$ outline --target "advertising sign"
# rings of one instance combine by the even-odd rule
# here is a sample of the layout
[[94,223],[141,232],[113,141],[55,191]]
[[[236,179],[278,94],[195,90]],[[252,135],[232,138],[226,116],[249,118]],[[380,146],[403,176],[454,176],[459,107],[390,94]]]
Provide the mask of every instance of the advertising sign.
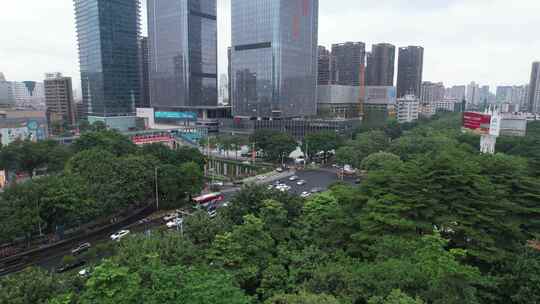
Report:
[[491,115],[473,112],[465,112],[463,116],[463,127],[468,130],[473,131],[473,132],[481,135],[484,134],[489,134],[490,127],[491,123]]
[[158,119],[168,119],[187,120],[197,120],[197,113],[193,112],[172,112],[159,111],[155,112],[155,118]]

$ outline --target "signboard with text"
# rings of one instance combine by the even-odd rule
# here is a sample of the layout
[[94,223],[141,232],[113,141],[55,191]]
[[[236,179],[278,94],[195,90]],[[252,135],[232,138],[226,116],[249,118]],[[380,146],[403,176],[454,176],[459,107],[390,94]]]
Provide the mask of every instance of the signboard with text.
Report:
[[158,119],[164,119],[185,120],[193,120],[191,121],[197,120],[197,113],[193,112],[176,112],[162,111],[158,111],[156,112],[155,113],[155,118]]
[[463,128],[471,131],[475,133],[480,135],[485,134],[489,134],[491,121],[491,115],[481,113],[471,112],[465,112],[463,116]]

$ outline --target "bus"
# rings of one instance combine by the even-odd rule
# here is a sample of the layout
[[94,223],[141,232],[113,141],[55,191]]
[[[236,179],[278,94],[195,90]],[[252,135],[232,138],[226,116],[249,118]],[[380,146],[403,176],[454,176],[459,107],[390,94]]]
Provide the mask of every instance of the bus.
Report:
[[218,193],[212,193],[193,198],[193,200],[197,207],[205,207],[205,208],[216,203],[220,202],[224,200],[224,196],[222,193],[216,192]]

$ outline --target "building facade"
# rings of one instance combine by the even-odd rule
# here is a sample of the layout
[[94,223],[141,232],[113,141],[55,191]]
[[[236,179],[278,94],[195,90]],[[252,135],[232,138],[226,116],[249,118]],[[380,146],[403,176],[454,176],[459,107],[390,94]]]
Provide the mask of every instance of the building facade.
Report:
[[372,45],[372,49],[370,53],[367,54],[366,81],[366,85],[371,86],[394,86],[395,54],[395,46],[386,43]]
[[200,107],[216,107],[218,103],[217,52],[217,14],[216,0],[148,0],[148,21],[150,53],[150,97],[152,106],[164,110],[179,111]]
[[285,118],[316,115],[316,97],[318,53],[318,0],[231,0],[232,30],[232,111],[234,116],[243,117],[274,117]]
[[12,84],[13,94],[17,107],[22,108],[38,110],[43,110],[45,106],[45,101],[44,86],[43,82],[29,81],[23,81],[21,82],[13,82]]
[[511,86],[497,86],[496,93],[496,102],[499,104],[507,103],[511,103],[512,99],[512,95],[513,87]]
[[335,44],[332,45],[331,63],[331,84],[335,85],[356,86],[365,86],[364,76],[365,78],[365,43],[361,42],[345,42],[347,43]]
[[398,99],[407,95],[413,95],[419,98],[421,93],[421,88],[423,72],[423,61],[424,51],[423,47],[416,46],[400,47],[399,49],[398,66],[397,89],[397,93]]
[[529,84],[528,105],[529,112],[534,113],[540,113],[540,62],[535,62],[532,64],[531,79]]
[[404,97],[397,100],[397,119],[399,123],[408,123],[416,121],[419,117],[420,107],[420,103],[417,97],[413,95],[408,95]]
[[466,99],[466,87],[465,85],[462,85],[458,86],[453,86],[449,88],[446,89],[445,97],[448,98],[452,99],[456,99],[462,101]]
[[135,105],[139,103],[140,95],[139,50],[140,26],[140,0],[74,0],[77,30],[81,76],[82,99],[89,116],[100,117],[132,116],[135,112]]
[[3,108],[9,108],[14,106],[15,104],[15,98],[13,92],[14,92],[13,87],[13,82],[7,81],[3,73],[0,72],[0,107]]
[[318,101],[317,108],[319,117],[346,118],[357,118],[361,116],[361,106],[360,99],[361,91],[359,86],[324,85],[318,87]]
[[479,106],[481,102],[480,97],[480,88],[478,84],[474,82],[472,82],[467,86],[466,99],[468,104],[472,106]]
[[46,74],[46,79],[44,80],[46,105],[47,111],[46,111],[48,120],[51,124],[55,122],[61,124],[75,125],[76,121],[76,111],[73,99],[72,81],[71,77],[65,77],[58,73],[53,73],[51,74]]
[[149,66],[150,62],[149,53],[148,37],[142,37],[139,41],[139,60],[140,68],[139,66],[140,76],[140,97],[139,101],[136,106],[138,108],[145,108],[150,107],[150,98],[149,75]]
[[318,49],[318,85],[320,86],[325,85],[329,85],[330,83],[330,65],[331,55],[329,51],[323,46],[319,46]]
[[443,83],[441,82],[437,83],[429,82],[423,82],[422,85],[421,94],[420,99],[422,103],[432,103],[434,102],[443,100],[445,95],[445,88]]

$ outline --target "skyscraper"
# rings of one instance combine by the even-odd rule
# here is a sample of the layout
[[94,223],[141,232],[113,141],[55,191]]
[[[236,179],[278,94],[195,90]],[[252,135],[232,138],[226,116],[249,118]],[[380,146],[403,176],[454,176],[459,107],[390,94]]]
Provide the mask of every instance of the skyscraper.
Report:
[[529,95],[528,93],[529,101],[529,111],[533,113],[540,113],[540,62],[533,62],[532,67],[531,78],[529,86]]
[[152,106],[161,110],[172,110],[193,109],[197,107],[216,107],[218,103],[217,52],[217,37],[216,0],[148,0],[148,26],[151,63],[150,70],[150,97]]
[[[345,42],[347,43],[335,44],[332,45],[331,63],[331,83],[337,85],[360,86],[365,67],[365,43],[361,42]],[[365,83],[361,84],[365,86]]]
[[466,99],[468,104],[477,106],[481,104],[480,95],[480,89],[479,85],[475,82],[471,82],[467,87]]
[[437,83],[429,82],[423,82],[422,84],[421,95],[420,101],[423,103],[431,103],[441,101],[444,99],[445,92],[445,88],[443,83],[441,82]]
[[149,58],[148,37],[142,37],[139,41],[139,49],[140,79],[140,92],[141,96],[139,102],[136,106],[143,108],[150,107],[150,103],[149,74]]
[[76,120],[75,115],[76,111],[73,99],[72,81],[71,77],[63,77],[61,73],[50,73],[45,76],[44,84],[45,92],[45,99],[47,111],[47,116],[50,121],[54,121],[62,123],[66,123],[70,125],[74,125]]
[[370,54],[369,52],[367,57],[366,80],[368,86],[393,86],[394,82],[395,56],[395,46],[387,43],[373,44]]
[[294,117],[315,115],[316,111],[318,14],[318,0],[231,0],[232,15],[232,97],[233,115],[241,117]]
[[330,83],[330,52],[323,46],[319,46],[318,49],[318,85],[329,85]]
[[0,74],[0,107],[11,107],[15,105],[15,100],[13,86],[13,82],[11,82],[7,81],[3,73],[1,71]]
[[139,51],[138,45],[140,34],[140,0],[74,0],[79,50],[79,58],[81,74],[81,82],[83,102],[87,108],[89,116],[105,118],[109,117],[134,115],[136,105],[139,101],[140,96]]
[[507,103],[511,103],[512,99],[512,95],[513,87],[511,86],[497,86],[496,93],[496,101],[498,104]]
[[399,50],[398,67],[397,90],[397,94],[398,98],[404,97],[406,95],[413,95],[420,98],[423,70],[423,59],[424,51],[423,47],[416,46],[400,47]]

